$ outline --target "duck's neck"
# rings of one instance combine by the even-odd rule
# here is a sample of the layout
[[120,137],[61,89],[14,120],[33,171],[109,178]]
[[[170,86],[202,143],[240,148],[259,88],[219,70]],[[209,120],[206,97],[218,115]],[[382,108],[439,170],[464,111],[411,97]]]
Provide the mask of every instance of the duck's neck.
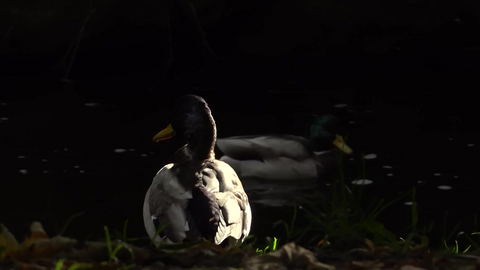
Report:
[[211,114],[209,109],[204,113],[198,117],[194,123],[194,129],[192,129],[192,133],[188,135],[188,142],[185,150],[190,160],[198,160],[213,159],[215,158],[214,149],[216,143],[216,139],[217,135],[215,122]]

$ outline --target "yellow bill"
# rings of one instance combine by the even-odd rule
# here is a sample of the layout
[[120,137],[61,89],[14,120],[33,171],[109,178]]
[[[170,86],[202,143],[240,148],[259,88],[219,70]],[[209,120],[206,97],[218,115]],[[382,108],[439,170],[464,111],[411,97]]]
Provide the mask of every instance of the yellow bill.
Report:
[[176,133],[174,129],[172,127],[170,123],[166,128],[159,132],[153,137],[153,141],[156,142],[172,138]]
[[348,155],[352,153],[353,151],[344,141],[342,136],[338,135],[336,135],[336,137],[333,143],[334,145],[346,154]]

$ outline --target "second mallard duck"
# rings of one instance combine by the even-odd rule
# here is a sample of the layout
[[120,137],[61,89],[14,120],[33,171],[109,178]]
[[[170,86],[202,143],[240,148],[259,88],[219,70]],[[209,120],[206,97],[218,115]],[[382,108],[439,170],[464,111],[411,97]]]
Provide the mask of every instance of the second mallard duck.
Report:
[[276,180],[298,180],[311,179],[321,177],[338,167],[343,157],[352,153],[352,149],[345,143],[343,137],[337,132],[339,123],[338,119],[332,115],[314,116],[310,131],[310,138],[306,138],[299,136],[284,134],[242,136],[223,138],[217,140],[217,146],[225,154],[219,159],[232,166],[241,179],[247,177]]

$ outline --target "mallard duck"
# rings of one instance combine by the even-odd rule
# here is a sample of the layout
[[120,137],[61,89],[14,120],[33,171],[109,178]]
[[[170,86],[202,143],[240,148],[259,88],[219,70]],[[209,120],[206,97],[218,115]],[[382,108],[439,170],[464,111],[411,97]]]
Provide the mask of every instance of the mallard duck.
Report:
[[[174,154],[173,163],[168,164],[159,170],[146,194],[143,208],[144,224],[148,234],[155,244],[166,243],[172,244],[200,240],[209,240],[218,245],[230,247],[244,240],[250,231],[252,215],[248,197],[243,188],[241,181],[233,169],[225,162],[215,159],[214,148],[216,140],[216,126],[209,107],[203,98],[193,95],[187,95],[180,98],[173,107],[174,118],[168,126],[153,137],[153,141],[157,142],[177,136],[187,143]],[[154,234],[159,226],[166,226],[158,237]]]
[[313,122],[310,128],[310,138],[286,134],[257,135],[253,136],[242,136],[222,138],[217,140],[217,146],[224,155],[219,159],[231,165],[241,178],[256,178],[276,180],[303,180],[321,177],[330,172],[339,165],[342,156],[351,154],[352,150],[344,141],[343,137],[337,133],[339,126],[339,122],[337,118],[332,115],[324,115],[322,116],[314,116]]

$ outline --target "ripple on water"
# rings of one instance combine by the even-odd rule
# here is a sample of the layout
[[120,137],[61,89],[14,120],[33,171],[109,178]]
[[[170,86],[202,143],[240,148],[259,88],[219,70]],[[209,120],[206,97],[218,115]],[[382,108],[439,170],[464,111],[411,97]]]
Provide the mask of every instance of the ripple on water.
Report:
[[357,185],[369,185],[373,183],[373,181],[368,179],[356,179],[358,180],[354,180],[353,179],[352,184]]
[[438,189],[443,190],[450,190],[453,188],[450,186],[445,185],[441,185],[437,187]]

